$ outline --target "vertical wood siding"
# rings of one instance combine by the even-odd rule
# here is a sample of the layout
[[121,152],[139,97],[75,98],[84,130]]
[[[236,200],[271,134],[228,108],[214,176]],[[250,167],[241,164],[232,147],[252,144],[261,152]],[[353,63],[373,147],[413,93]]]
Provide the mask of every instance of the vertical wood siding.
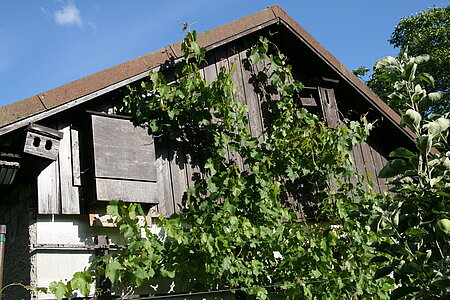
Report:
[[[194,185],[193,174],[199,174],[199,169],[193,162],[195,148],[180,141],[169,141],[162,138],[154,138],[155,153],[150,173],[155,175],[151,187],[146,183],[142,186],[133,186],[132,181],[124,190],[132,194],[132,190],[141,190],[141,194],[150,193],[152,198],[150,202],[156,204],[156,208],[159,213],[168,216],[184,208],[183,195],[186,190]],[[207,62],[201,69],[202,76],[209,82],[215,80],[221,69],[232,70],[232,77],[237,89],[235,97],[248,106],[247,116],[249,120],[248,129],[253,136],[263,140],[265,131],[270,122],[270,112],[271,102],[279,100],[279,95],[273,91],[259,91],[255,89],[256,75],[260,72],[268,72],[268,67],[264,62],[252,67],[245,63],[247,48],[243,48],[242,44],[229,43],[208,52],[206,58]],[[79,138],[77,129],[66,124],[59,124],[58,129],[64,133],[58,158],[42,171],[38,178],[38,188],[39,214],[76,214],[81,213],[80,205],[81,181]],[[374,189],[380,192],[386,191],[388,187],[386,180],[376,177],[386,162],[386,158],[369,141],[355,147],[351,153],[355,168],[367,180],[371,182]],[[322,113],[329,126],[334,127],[342,124],[334,90],[333,88],[317,86],[314,98],[312,92],[308,101],[313,101],[315,109],[322,108]],[[97,181],[102,194],[109,198],[114,192],[111,181],[103,186],[101,181],[109,176],[102,176]],[[238,154],[228,151],[228,159],[235,160],[239,168],[243,170],[243,160]],[[108,167],[108,162],[104,156],[103,150],[93,155],[96,162]],[[360,178],[351,178],[349,182],[358,183]],[[148,166],[148,161],[144,161],[143,167]],[[133,200],[146,202],[138,197]],[[118,156],[123,155],[118,148]],[[119,177],[124,174],[119,170]],[[110,178],[115,180],[120,178]]]
[[[61,197],[61,214],[80,214],[79,188],[74,185],[73,174],[71,133],[71,129],[69,125],[59,130],[63,132],[64,136],[60,143],[59,156],[60,187]],[[79,158],[74,160],[76,162]]]
[[59,151],[57,159],[49,164],[38,176],[37,180],[38,198],[38,214],[80,214],[80,186],[75,184],[79,182],[77,177],[79,172],[79,151],[72,150],[72,136],[77,136],[77,131],[62,121],[57,125],[57,129],[63,133],[63,137],[60,142]]
[[[247,49],[238,44],[231,43],[208,52],[206,57],[207,63],[203,66],[201,71],[203,78],[210,82],[216,79],[221,69],[232,70],[232,77],[237,89],[236,95],[237,99],[248,106],[248,111],[247,115],[249,120],[248,130],[262,141],[264,137],[264,132],[268,125],[268,110],[270,106],[270,102],[279,99],[279,95],[265,91],[255,91],[254,82],[259,71],[267,71],[265,64],[259,64],[251,68],[243,63]],[[158,183],[160,202],[157,206],[159,212],[165,215],[169,215],[183,208],[182,197],[187,188],[191,187],[194,182],[192,178],[193,174],[200,171],[191,165],[192,158],[190,157],[192,150],[188,145],[178,142],[158,141],[156,145]],[[365,181],[371,181],[374,190],[381,192],[387,190],[386,180],[377,178],[377,174],[383,167],[386,160],[368,141],[356,146],[351,153],[356,170],[362,175]],[[341,122],[333,88],[319,88],[319,94],[324,116],[330,126],[338,126]],[[235,160],[242,170],[243,163],[242,158],[229,151],[229,158]],[[352,178],[349,182],[360,183],[360,178]]]

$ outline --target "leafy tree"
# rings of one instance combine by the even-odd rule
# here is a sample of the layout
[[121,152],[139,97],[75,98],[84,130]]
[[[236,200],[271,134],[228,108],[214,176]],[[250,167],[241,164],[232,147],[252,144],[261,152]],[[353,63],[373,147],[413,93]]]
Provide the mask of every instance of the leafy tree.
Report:
[[[450,68],[450,6],[445,7],[434,7],[416,14],[410,17],[402,18],[400,22],[396,27],[389,41],[395,47],[400,49],[399,60],[405,52],[412,56],[419,56],[427,54],[431,58],[419,65],[419,72],[424,73],[433,74],[434,80],[434,85],[428,84],[424,85],[428,90],[441,91],[450,91],[450,85],[449,72]],[[387,100],[387,96],[393,91],[391,83],[386,78],[386,74],[381,74],[380,69],[376,69],[367,83],[382,99]],[[450,110],[450,105],[449,101],[444,101],[436,105],[430,106],[429,112],[438,112],[442,113]],[[398,107],[394,106],[395,110]]]
[[370,71],[371,70],[365,67],[366,66],[362,66],[352,71],[354,75],[361,79],[363,77],[367,75]]
[[[374,74],[368,84],[377,91],[382,91],[381,96],[402,115],[402,124],[416,135],[416,152],[401,147],[390,154],[392,158],[381,172],[380,176],[393,179],[395,197],[379,208],[379,216],[373,224],[379,231],[381,238],[386,239],[373,244],[381,255],[375,260],[380,266],[375,278],[393,277],[397,287],[391,294],[392,299],[448,299],[450,295],[450,206],[450,188],[449,103],[448,92],[430,92],[435,86],[434,78],[428,73],[419,73],[425,70],[437,76],[437,90],[448,91],[449,39],[449,7],[438,9],[433,9],[402,21],[396,29],[391,42],[398,46],[404,43],[404,47],[397,58],[387,57],[376,62]],[[410,52],[417,56],[409,56]]]
[[402,50],[407,49],[409,54],[413,56],[417,56],[425,54],[429,54],[431,59],[422,66],[419,71],[428,73],[433,75],[435,79],[435,86],[438,91],[448,91],[450,88],[450,80],[449,76],[450,64],[450,5],[446,7],[434,7],[406,18],[403,18],[396,27],[389,41],[393,46]]
[[[196,43],[196,31],[188,33],[182,44],[184,57],[175,67],[176,81],[167,83],[163,73],[151,73],[150,78],[139,87],[130,87],[125,100],[126,110],[132,114],[136,123],[147,127],[150,133],[163,139],[167,138],[195,146],[195,165],[201,171],[195,178],[195,185],[185,193],[186,210],[158,221],[164,232],[158,235],[139,225],[137,218],[144,211],[136,204],[125,205],[118,201],[112,202],[106,211],[117,218],[119,229],[126,241],[127,248],[97,259],[88,270],[76,273],[68,283],[54,282],[50,288],[60,298],[78,289],[83,294],[87,294],[89,284],[103,274],[116,288],[140,286],[151,278],[176,277],[191,283],[190,291],[206,291],[225,289],[256,295],[258,299],[299,299],[386,298],[393,282],[391,278],[371,280],[376,268],[371,262],[374,257],[372,244],[378,237],[368,226],[373,220],[374,205],[382,198],[361,185],[351,183],[350,178],[357,176],[351,169],[350,150],[367,137],[371,126],[364,119],[336,128],[329,128],[317,116],[298,106],[294,96],[303,86],[292,77],[286,57],[265,37],[247,54],[250,66],[266,66],[257,76],[260,92],[271,94],[275,90],[279,100],[270,101],[271,123],[263,137],[252,136],[247,129],[246,106],[239,101],[230,73],[222,68],[215,81],[209,83],[201,77],[199,66],[204,60],[205,50]],[[238,165],[235,157],[242,157],[243,167]]]
[[377,272],[376,277],[392,276],[397,286],[390,298],[397,299],[404,297],[408,299],[448,299],[450,294],[450,147],[448,138],[450,125],[449,112],[442,114],[427,114],[430,107],[438,105],[445,100],[444,93],[440,92],[429,93],[418,79],[422,77],[422,81],[432,86],[432,77],[425,74],[417,74],[418,64],[427,60],[428,56],[409,57],[404,52],[399,59],[387,57],[378,61],[375,68],[380,70],[382,74],[389,74],[394,91],[388,96],[389,102],[405,109],[402,115],[402,124],[409,129],[418,137],[416,141],[416,152],[401,147],[390,154],[392,158],[380,173],[380,177],[393,178],[395,196],[379,208],[379,215],[373,225],[385,240],[375,243],[376,248],[382,255],[376,259],[381,267]]
[[386,57],[377,61],[374,67],[379,80],[383,80],[383,85],[389,86],[384,94],[386,103],[401,114],[405,113],[408,109],[413,109],[424,115],[428,113],[436,107],[441,107],[442,103],[448,102],[449,93],[440,92],[428,92],[425,86],[434,86],[434,77],[427,73],[418,73],[418,71],[423,64],[430,60],[430,56],[426,54],[414,57],[411,57],[406,51],[402,51],[397,58],[391,57]]

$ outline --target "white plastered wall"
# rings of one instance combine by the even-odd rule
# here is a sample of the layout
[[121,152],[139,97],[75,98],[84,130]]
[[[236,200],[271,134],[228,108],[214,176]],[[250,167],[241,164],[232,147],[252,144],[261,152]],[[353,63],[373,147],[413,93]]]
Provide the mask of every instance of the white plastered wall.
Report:
[[[98,235],[107,235],[111,244],[123,244],[119,234],[117,228],[92,227],[89,224],[88,216],[78,215],[39,215],[34,227],[35,235],[35,241],[34,245],[44,244],[51,245],[94,245],[94,238]],[[61,281],[65,282],[71,278],[75,272],[85,270],[89,265],[94,256],[94,250],[81,250],[61,249],[53,250],[36,247],[32,259],[34,265],[35,283],[36,287],[49,287],[50,283],[54,281]],[[151,286],[138,288],[135,293],[147,293],[150,291],[164,293],[170,293],[180,288],[185,291],[186,286],[171,280],[163,280],[163,282],[153,283]],[[218,300],[226,300],[235,299],[234,294],[228,292],[208,295],[200,295],[178,296],[169,297],[169,299],[184,300],[201,300],[205,299]],[[35,297],[38,299],[57,299],[51,294],[40,293]],[[152,232],[156,234],[161,234],[160,228],[152,226]],[[91,296],[94,291],[94,286],[91,287]]]
[[[120,243],[119,236],[116,228],[91,227],[89,224],[88,216],[78,215],[60,216],[62,215],[39,215],[35,227],[35,247],[43,244],[52,245],[94,245],[94,238],[98,235],[107,235],[112,243]],[[36,278],[35,283],[37,287],[49,287],[50,283],[54,281],[66,281],[70,279],[75,272],[84,270],[89,266],[94,254],[94,249],[83,250],[61,249],[46,249],[41,246],[34,249],[33,259],[35,266],[35,274]],[[38,299],[52,299],[52,295],[40,293]]]

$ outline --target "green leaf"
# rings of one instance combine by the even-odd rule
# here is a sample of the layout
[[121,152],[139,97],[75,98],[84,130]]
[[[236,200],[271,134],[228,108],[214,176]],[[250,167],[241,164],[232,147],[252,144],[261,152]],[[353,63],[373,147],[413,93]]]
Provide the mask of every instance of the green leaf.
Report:
[[149,127],[152,133],[158,133],[160,129],[160,126],[158,124],[156,120],[151,120],[149,123]]
[[128,224],[121,224],[119,228],[120,232],[122,233],[125,238],[130,238],[134,236],[135,234],[134,226],[132,226]]
[[62,299],[64,297],[69,297],[71,293],[67,285],[62,282],[51,282],[49,288],[50,290],[55,296],[58,300]]
[[432,284],[433,285],[443,288],[449,288],[450,286],[450,276],[437,276],[437,277],[433,279]]
[[417,155],[411,151],[403,147],[400,147],[396,149],[389,154],[389,157],[395,157],[409,159],[417,157]]
[[76,272],[70,282],[72,289],[77,290],[79,290],[81,294],[85,296],[89,295],[89,294],[93,280],[92,275],[93,277],[93,274],[87,271],[82,271],[84,272]]
[[432,146],[432,141],[433,143],[432,137],[426,135],[421,137],[420,137],[416,144],[416,146],[421,152],[422,153],[428,155],[428,154],[431,150]]
[[415,78],[415,74],[417,69],[417,64],[415,63],[410,63],[405,67],[403,77],[404,75],[404,79],[410,82],[413,82]]
[[375,272],[374,279],[378,279],[388,275],[394,270],[393,267],[382,267]]
[[120,263],[117,261],[114,261],[107,263],[105,271],[105,276],[114,284],[120,277],[120,272],[122,267]]
[[431,102],[431,103],[436,104],[444,100],[444,97],[445,93],[443,92],[432,92],[434,93],[429,93],[427,97]]
[[137,278],[142,279],[146,279],[148,274],[143,268],[138,265],[135,264],[132,272]]
[[419,55],[412,58],[411,57],[411,62],[413,63],[420,64],[424,62],[426,62],[430,60],[430,55],[426,54],[422,54],[424,55]]
[[387,257],[383,256],[376,256],[372,258],[371,261],[372,262],[385,262],[390,260]]
[[404,274],[413,274],[418,272],[419,267],[416,263],[412,262],[411,262],[401,265],[401,267],[399,269],[399,273]]
[[111,200],[108,205],[106,210],[107,214],[113,216],[120,217],[119,211],[119,207],[121,204],[121,202],[117,200]]
[[429,109],[429,107],[438,107],[442,102],[446,101],[449,97],[450,93],[448,92],[432,92],[434,93],[429,93],[419,104],[421,111],[425,111]]
[[171,278],[175,278],[176,272],[175,270],[168,270],[167,268],[163,267],[160,270],[161,276]]
[[443,159],[442,165],[446,170],[450,170],[450,160],[447,156],[445,159]]
[[396,300],[415,292],[420,291],[420,288],[416,287],[407,286],[404,286],[397,288],[393,291],[392,290],[391,299]]
[[396,159],[388,161],[384,168],[380,171],[379,176],[381,178],[389,178],[402,174],[407,170],[411,170],[411,166],[407,164],[406,160],[400,159]]
[[418,128],[419,128],[422,117],[421,116],[418,112],[412,109],[409,109],[403,114],[402,119],[402,123],[407,125],[413,132],[418,132]]
[[389,228],[385,228],[383,229],[379,232],[380,236],[384,237],[384,238],[392,236],[396,233],[395,232],[393,229]]
[[423,237],[421,236],[425,235],[429,233],[425,230],[421,228],[408,228],[405,233],[407,235],[413,237]]
[[214,163],[212,160],[213,159],[208,159],[208,160],[205,165],[204,167],[205,169],[209,169],[210,171],[211,176],[215,175],[217,173],[217,169],[216,171]]
[[378,69],[384,68],[386,67],[399,66],[399,64],[396,58],[389,56],[388,56],[378,60],[375,64],[375,68]]
[[267,57],[267,55],[258,51],[260,50],[256,47],[251,50],[251,53],[249,57],[250,61],[254,64],[258,64],[259,62],[264,61]]
[[191,46],[194,52],[197,56],[201,54],[200,46],[195,42],[193,42],[192,41]]
[[442,132],[446,131],[450,126],[450,119],[442,117],[436,120],[425,125],[428,130],[428,135],[432,136],[436,136]]
[[434,87],[434,81],[435,83],[433,76],[427,73],[421,73],[416,76],[416,79],[419,79],[429,84],[433,87]]

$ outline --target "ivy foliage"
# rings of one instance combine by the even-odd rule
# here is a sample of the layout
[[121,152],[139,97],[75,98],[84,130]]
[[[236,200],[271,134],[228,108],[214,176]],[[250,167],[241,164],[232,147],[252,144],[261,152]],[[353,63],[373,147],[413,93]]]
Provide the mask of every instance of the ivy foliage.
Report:
[[[67,284],[54,283],[51,288],[59,298],[78,289],[85,295],[87,291],[78,279],[84,277],[87,284],[104,275],[116,287],[138,287],[153,278],[175,278],[189,284],[190,291],[211,291],[219,289],[239,290],[263,299],[356,299],[363,298],[384,299],[394,282],[388,277],[373,282],[372,277],[378,266],[371,263],[374,257],[372,245],[378,238],[368,225],[373,222],[374,205],[380,200],[380,196],[372,192],[369,185],[356,184],[359,176],[352,171],[350,151],[358,143],[366,139],[372,126],[363,118],[360,122],[352,121],[340,127],[330,128],[317,116],[300,107],[296,98],[303,85],[294,79],[286,57],[264,36],[249,50],[247,61],[257,75],[259,90],[272,93],[273,99],[270,103],[270,125],[260,137],[250,134],[246,105],[238,97],[231,73],[224,69],[219,71],[215,80],[208,82],[202,77],[200,66],[205,62],[205,50],[198,45],[195,32],[188,32],[182,44],[184,56],[175,66],[175,81],[168,82],[162,72],[151,72],[148,81],[143,81],[140,87],[130,87],[125,99],[126,111],[132,115],[135,123],[148,128],[149,133],[161,139],[173,139],[191,146],[194,166],[200,171],[194,177],[195,185],[185,192],[186,209],[167,218],[161,217],[158,224],[163,230],[159,235],[138,224],[138,216],[144,214],[139,205],[113,201],[108,207],[108,214],[115,216],[127,247],[100,258],[87,270],[78,275]],[[256,73],[256,66],[262,71]]]
[[433,85],[433,76],[417,73],[419,63],[428,61],[429,55],[410,57],[404,52],[398,59],[387,57],[379,60],[375,66],[384,74],[389,74],[389,83],[393,85],[394,91],[388,97],[390,105],[403,107],[401,123],[416,135],[416,149],[399,148],[390,154],[392,158],[380,173],[381,177],[392,178],[395,194],[393,199],[378,209],[380,213],[374,225],[385,240],[376,243],[376,248],[380,253],[381,268],[377,272],[376,277],[390,276],[394,278],[397,287],[392,293],[392,299],[448,299],[450,295],[450,217],[450,160],[449,129],[450,125],[449,112],[442,114],[429,114],[429,108],[442,103],[447,95],[441,92],[428,93],[424,85]]

